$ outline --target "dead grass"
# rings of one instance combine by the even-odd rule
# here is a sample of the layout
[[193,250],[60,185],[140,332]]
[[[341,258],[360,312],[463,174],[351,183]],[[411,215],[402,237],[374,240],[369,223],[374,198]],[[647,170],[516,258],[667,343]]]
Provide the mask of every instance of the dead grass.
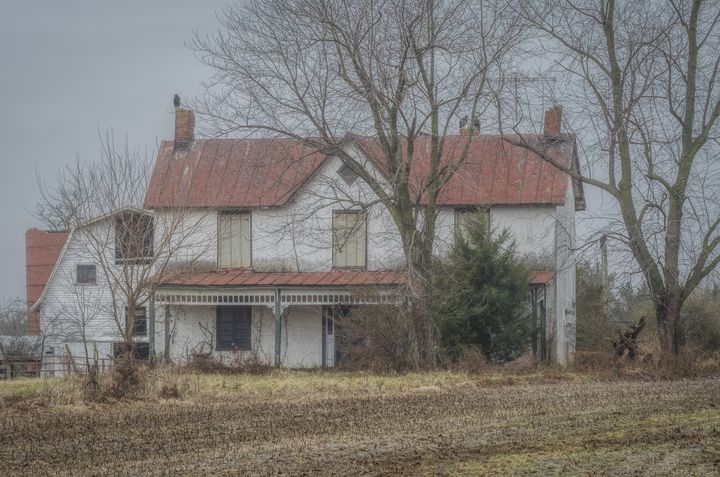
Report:
[[[712,378],[673,380],[598,382],[587,374],[554,370],[516,371],[490,370],[480,375],[443,372],[379,376],[364,373],[274,371],[265,376],[188,373],[176,369],[150,370],[153,385],[147,387],[141,400],[102,404],[85,404],[73,397],[71,379],[0,382],[0,457],[5,475],[71,474],[76,475],[199,475],[275,474],[458,475],[708,475],[720,472],[720,379]],[[173,388],[167,399],[159,397]]]

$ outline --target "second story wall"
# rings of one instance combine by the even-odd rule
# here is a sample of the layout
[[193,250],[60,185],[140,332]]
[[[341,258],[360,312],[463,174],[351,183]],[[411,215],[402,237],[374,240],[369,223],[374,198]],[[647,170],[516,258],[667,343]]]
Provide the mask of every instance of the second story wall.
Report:
[[[405,260],[400,237],[392,217],[366,184],[360,178],[346,182],[341,172],[344,164],[337,158],[329,158],[286,206],[271,208],[237,209],[196,209],[182,212],[184,225],[177,229],[182,232],[183,246],[177,249],[177,261],[196,262],[199,268],[219,268],[219,247],[222,241],[222,226],[218,217],[228,213],[247,214],[241,223],[250,228],[248,249],[251,255],[247,262],[253,270],[270,272],[291,271],[328,271],[338,264],[333,262],[333,222],[339,212],[357,212],[365,215],[365,259],[362,267],[369,270],[402,269]],[[555,268],[555,230],[559,211],[568,211],[573,207],[558,207],[550,205],[513,206],[493,206],[490,210],[492,226],[498,229],[508,228],[516,241],[519,253],[528,258],[531,268]],[[453,244],[455,235],[456,207],[441,207],[438,214],[434,252],[440,256],[447,254]],[[177,211],[158,211],[158,223],[162,222],[164,214],[178,214]]]

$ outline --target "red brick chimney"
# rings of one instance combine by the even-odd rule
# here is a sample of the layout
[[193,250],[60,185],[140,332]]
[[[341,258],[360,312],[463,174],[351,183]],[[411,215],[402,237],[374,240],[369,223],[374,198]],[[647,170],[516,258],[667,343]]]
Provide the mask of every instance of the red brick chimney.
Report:
[[31,310],[32,305],[39,299],[48,281],[55,264],[68,237],[68,232],[51,232],[32,228],[26,231],[25,237],[26,245],[26,279],[27,323],[27,335],[40,335],[40,322],[38,313]]
[[460,121],[459,135],[464,136],[476,136],[480,134],[480,122],[478,118],[475,118],[471,123],[468,119],[466,115],[465,117],[461,118]]
[[193,110],[177,107],[175,109],[175,126],[174,149],[177,150],[189,149],[194,139],[195,118]]
[[556,136],[560,135],[561,131],[562,115],[562,105],[555,105],[546,111],[544,115],[544,129],[543,134],[546,136]]

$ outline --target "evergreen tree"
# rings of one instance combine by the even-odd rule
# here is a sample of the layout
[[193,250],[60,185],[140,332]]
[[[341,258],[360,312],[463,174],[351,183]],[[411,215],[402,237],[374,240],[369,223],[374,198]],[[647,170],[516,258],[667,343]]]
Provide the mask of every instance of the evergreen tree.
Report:
[[459,230],[455,245],[446,263],[438,267],[441,271],[437,277],[437,293],[435,316],[442,343],[451,358],[457,359],[464,348],[475,347],[491,361],[502,362],[514,359],[525,350],[531,337],[532,323],[528,305],[530,294],[528,283],[528,272],[517,256],[515,244],[507,230],[493,231],[482,214],[476,214],[463,221],[463,230]]

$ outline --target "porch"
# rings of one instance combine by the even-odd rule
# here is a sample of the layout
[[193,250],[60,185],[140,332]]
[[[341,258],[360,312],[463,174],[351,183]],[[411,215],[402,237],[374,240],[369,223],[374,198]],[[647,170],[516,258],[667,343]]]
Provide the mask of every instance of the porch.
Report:
[[336,328],[338,315],[347,313],[351,307],[398,303],[397,288],[405,281],[403,272],[382,272],[348,271],[293,273],[260,273],[243,270],[222,270],[175,278],[162,284],[155,293],[156,320],[155,333],[156,353],[163,353],[175,362],[183,362],[195,356],[209,356],[225,362],[253,358],[278,367],[305,368],[334,366],[339,349]]

